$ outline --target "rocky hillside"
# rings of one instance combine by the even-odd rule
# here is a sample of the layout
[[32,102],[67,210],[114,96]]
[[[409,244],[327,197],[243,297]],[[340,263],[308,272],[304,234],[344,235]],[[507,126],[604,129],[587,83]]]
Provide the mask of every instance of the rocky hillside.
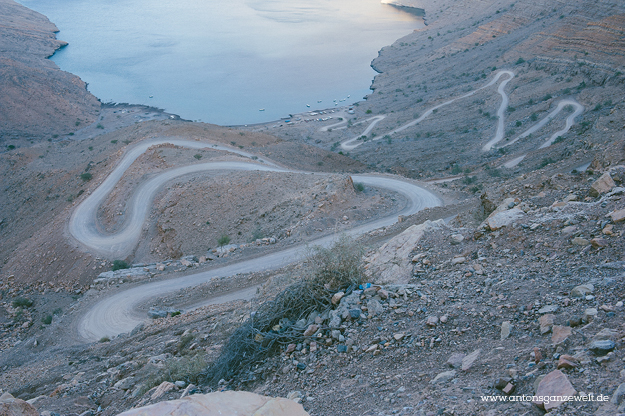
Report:
[[[625,80],[625,58],[622,39],[625,9],[621,3],[612,1],[594,2],[591,8],[583,1],[547,3],[530,1],[414,1],[401,3],[425,8],[427,25],[383,49],[371,65],[379,72],[365,101],[353,104],[353,115],[345,111],[326,121],[302,122],[280,128],[267,127],[267,131],[289,140],[301,140],[339,152],[346,153],[338,144],[349,138],[360,137],[361,145],[349,151],[349,155],[375,169],[423,179],[456,178],[456,182],[447,185],[470,192],[477,192],[482,186],[533,171],[542,166],[560,164],[552,172],[575,169],[595,159],[601,159],[622,135],[622,90]],[[522,135],[554,112],[563,100],[574,100],[584,107],[572,128],[556,137],[549,146],[541,147],[551,135],[565,127],[565,118],[573,112],[572,106],[565,108],[543,127],[527,135]],[[502,69],[515,75],[503,88],[510,101],[502,113],[503,140],[488,150],[483,147],[495,136],[499,118],[498,113],[502,98],[497,87],[508,75],[489,87],[485,87]],[[392,130],[416,120],[422,120],[396,133]],[[348,122],[340,127],[328,128],[340,118]],[[428,111],[455,98],[453,103]],[[374,127],[365,135],[365,127],[375,123]],[[316,119],[305,114],[303,120]]]
[[[61,46],[49,21],[9,0],[0,0],[1,40],[0,136],[7,146],[0,155],[0,261],[0,414],[11,406],[28,415],[115,415],[145,406],[167,407],[204,401],[213,391],[252,391],[255,410],[273,401],[266,397],[287,397],[286,407],[314,415],[544,415],[625,415],[625,257],[625,159],[623,107],[625,6],[618,1],[406,0],[400,4],[424,9],[427,26],[384,48],[371,65],[379,72],[366,99],[349,107],[293,117],[292,121],[234,129],[188,122],[153,109],[131,106],[100,107],[78,79],[57,69],[46,57]],[[165,136],[221,143],[315,175],[258,173],[184,177],[163,189],[155,202],[138,248],[123,259],[137,267],[112,271],[112,259],[98,258],[68,238],[66,224],[73,209],[106,178],[128,148],[137,142]],[[390,172],[422,181],[448,204],[399,219],[398,224],[366,234],[351,247],[362,261],[346,280],[341,268],[315,257],[282,270],[228,277],[152,300],[143,307],[147,322],[128,333],[86,344],[76,336],[76,321],[100,298],[149,280],[167,279],[280,249],[397,209],[401,202],[392,195],[354,186],[347,173]],[[135,161],[99,213],[102,229],[115,230],[124,222],[126,203],[136,185],[164,169],[239,156],[210,149],[197,151],[164,145],[152,148]],[[571,401],[544,400],[544,396],[572,396]],[[502,140],[490,146],[502,121]],[[352,138],[357,145],[349,149],[340,146]]]
[[100,102],[86,90],[86,84],[76,76],[60,70],[48,57],[67,43],[56,39],[55,34],[59,30],[47,18],[11,0],[0,0],[0,145],[4,148],[11,145],[15,146],[22,143],[19,139],[27,139],[39,141],[72,133],[80,127],[94,122],[100,109]]
[[[625,167],[617,167],[598,176],[585,174],[557,175],[540,184],[523,182],[503,200],[483,199],[483,216],[466,213],[447,223],[440,221],[415,222],[416,218],[406,218],[407,229],[365,257],[364,289],[330,294],[325,301],[331,308],[316,310],[301,322],[280,321],[283,328],[296,328],[293,343],[284,345],[279,353],[219,383],[220,389],[249,390],[263,395],[288,397],[297,401],[312,415],[461,414],[543,414],[543,407],[555,414],[618,414],[617,407],[623,404],[625,318],[623,279],[625,275],[624,242],[625,207],[622,203]],[[229,337],[259,304],[239,301],[160,318],[128,334],[83,347],[56,348],[66,317],[53,317],[53,326],[25,339],[2,357],[5,370],[0,381],[15,396],[28,401],[41,413],[101,409],[97,414],[112,415],[131,407],[213,390],[202,379],[204,368],[223,353]],[[288,278],[276,276],[260,291],[260,299],[268,299],[306,272],[295,268]],[[525,395],[571,395],[578,398],[570,402],[534,403],[513,398]],[[226,281],[212,283],[209,293]],[[32,359],[45,353],[46,360]]]

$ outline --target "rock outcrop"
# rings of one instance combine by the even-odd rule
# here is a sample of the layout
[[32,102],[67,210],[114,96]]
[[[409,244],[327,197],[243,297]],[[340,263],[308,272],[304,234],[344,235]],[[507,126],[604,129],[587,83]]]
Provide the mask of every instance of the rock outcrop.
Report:
[[167,401],[148,406],[130,410],[122,413],[118,416],[216,416],[220,415],[243,416],[308,416],[300,404],[288,399],[263,396],[248,392],[236,391],[226,391],[185,397],[179,400]]
[[444,220],[430,221],[429,220],[421,224],[411,226],[403,232],[386,243],[373,254],[365,259],[368,275],[373,278],[379,283],[407,283],[412,276],[412,266],[410,253],[414,250],[417,244],[427,231],[440,228],[444,226]]

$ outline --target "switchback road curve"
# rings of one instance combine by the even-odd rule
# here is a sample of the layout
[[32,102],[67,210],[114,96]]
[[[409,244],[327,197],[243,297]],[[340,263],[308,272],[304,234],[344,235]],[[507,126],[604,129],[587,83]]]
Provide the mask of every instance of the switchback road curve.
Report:
[[[177,177],[203,171],[220,170],[252,170],[278,172],[295,172],[280,167],[268,160],[200,163],[167,170],[153,177],[138,187],[131,199],[128,218],[117,233],[106,234],[99,231],[96,216],[98,207],[102,204],[134,160],[152,146],[166,143],[194,149],[207,148],[224,150],[250,157],[254,155],[228,147],[204,142],[175,139],[146,140],[130,149],[103,183],[75,209],[70,219],[69,230],[72,236],[89,249],[110,258],[130,252],[136,245],[155,195],[164,184]],[[301,259],[307,245],[302,244],[275,253],[178,278],[139,285],[100,300],[91,307],[77,322],[77,332],[84,341],[94,341],[106,336],[112,336],[129,331],[146,320],[145,311],[138,310],[138,306],[153,298],[178,290],[199,285],[212,279],[242,273],[265,271],[282,267]],[[438,197],[426,190],[409,182],[387,175],[352,175],[353,180],[368,186],[383,188],[399,193],[406,198],[407,203],[400,212],[371,221],[351,229],[345,233],[354,236],[395,223],[399,215],[410,215],[428,207],[440,206],[442,202]],[[331,235],[307,243],[313,245],[329,246],[336,237]]]

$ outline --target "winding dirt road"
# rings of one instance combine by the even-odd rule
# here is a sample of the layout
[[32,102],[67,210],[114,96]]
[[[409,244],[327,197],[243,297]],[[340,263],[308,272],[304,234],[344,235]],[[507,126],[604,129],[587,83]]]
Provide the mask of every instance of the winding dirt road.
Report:
[[[503,97],[497,112],[498,121],[495,136],[482,147],[482,151],[489,151],[505,138],[505,112],[508,107],[509,99],[505,91],[506,85],[516,76],[512,71],[502,70],[497,73],[493,79],[483,86],[468,93],[444,102],[428,109],[418,118],[395,129],[368,140],[375,141],[400,132],[417,124],[434,113],[437,109],[451,104],[457,101],[471,96],[481,90],[496,84],[503,75],[508,77],[498,84],[497,92]],[[575,111],[567,117],[565,127],[555,133],[538,148],[541,149],[550,146],[557,138],[570,130],[576,117],[583,113],[585,107],[571,98],[559,101],[556,109],[513,140],[500,147],[508,146],[519,140],[529,136],[543,127],[553,119],[557,114],[568,106],[574,107]],[[377,123],[384,119],[387,115],[379,115],[365,120],[372,122],[362,134],[342,142],[340,147],[345,150],[351,150],[365,143],[362,137],[367,135]],[[511,160],[502,166],[508,167],[516,166],[526,155],[522,155]]]
[[[130,204],[130,212],[127,220],[118,232],[106,235],[99,231],[96,215],[98,209],[132,163],[151,146],[165,143],[196,149],[208,147],[233,152],[250,158],[254,155],[224,146],[207,143],[176,139],[162,139],[142,142],[130,149],[103,183],[76,208],[70,219],[69,230],[73,237],[91,250],[112,258],[131,251],[137,243],[143,226],[155,195],[162,186],[174,178],[192,173],[216,170],[257,170],[277,172],[294,172],[280,167],[270,161],[258,159],[262,163],[242,162],[222,162],[202,163],[171,169],[155,176],[144,183],[135,191]],[[282,267],[301,259],[307,245],[302,244],[268,255],[183,277],[140,285],[118,293],[98,301],[77,321],[77,332],[83,340],[92,341],[130,331],[146,319],[145,311],[139,310],[139,306],[154,298],[182,289],[196,286],[216,278],[230,276],[235,274],[264,271]],[[352,175],[353,180],[369,186],[388,189],[402,194],[407,200],[406,206],[399,212],[361,225],[350,230],[345,233],[354,236],[395,223],[399,215],[410,215],[424,208],[441,205],[441,200],[433,194],[411,183],[386,175]],[[307,243],[312,245],[329,246],[336,237],[331,235]],[[251,296],[248,289],[238,294],[239,298]]]

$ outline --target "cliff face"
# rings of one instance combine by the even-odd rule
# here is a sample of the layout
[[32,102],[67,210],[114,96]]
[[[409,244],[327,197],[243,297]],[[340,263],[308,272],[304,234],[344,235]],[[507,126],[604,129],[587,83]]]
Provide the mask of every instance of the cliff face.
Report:
[[11,138],[47,138],[54,134],[65,135],[75,130],[80,126],[95,121],[100,105],[99,101],[87,91],[85,83],[77,77],[58,68],[55,63],[47,58],[66,43],[56,39],[55,34],[58,30],[46,17],[22,6],[11,0],[0,0],[0,140],[6,141]]

